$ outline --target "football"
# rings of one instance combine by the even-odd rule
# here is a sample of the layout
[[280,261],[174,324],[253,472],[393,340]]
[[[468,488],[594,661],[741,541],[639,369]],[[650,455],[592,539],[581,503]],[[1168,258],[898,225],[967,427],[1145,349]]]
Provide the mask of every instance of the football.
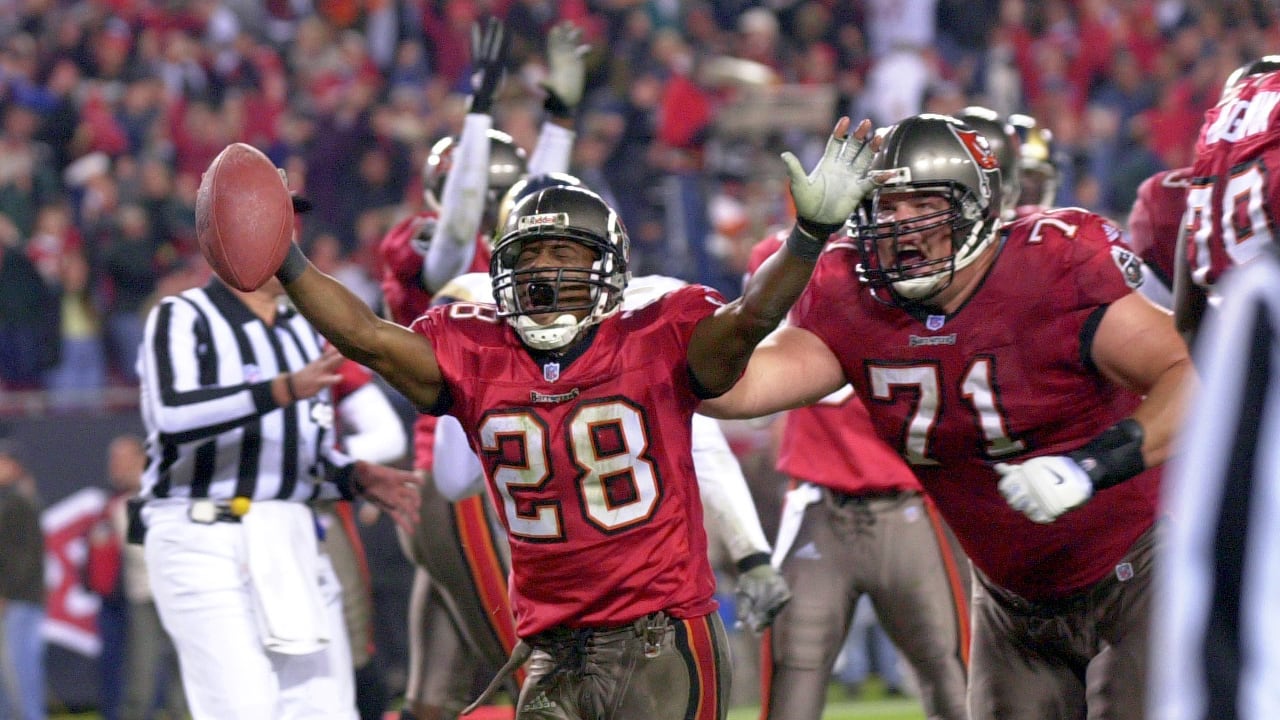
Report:
[[241,291],[254,291],[269,280],[282,263],[292,241],[295,220],[291,195],[274,164],[258,149],[243,143],[232,143],[217,155],[203,175],[196,199],[196,235],[201,251],[212,268],[223,281]]

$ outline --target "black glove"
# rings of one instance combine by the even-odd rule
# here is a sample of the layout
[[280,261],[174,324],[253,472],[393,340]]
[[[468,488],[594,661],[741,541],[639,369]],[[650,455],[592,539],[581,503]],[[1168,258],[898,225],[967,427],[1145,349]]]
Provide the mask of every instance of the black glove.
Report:
[[471,78],[472,94],[470,100],[469,113],[489,113],[493,98],[503,78],[507,49],[505,30],[502,21],[494,17],[489,17],[483,28],[479,22],[472,25],[472,74]]

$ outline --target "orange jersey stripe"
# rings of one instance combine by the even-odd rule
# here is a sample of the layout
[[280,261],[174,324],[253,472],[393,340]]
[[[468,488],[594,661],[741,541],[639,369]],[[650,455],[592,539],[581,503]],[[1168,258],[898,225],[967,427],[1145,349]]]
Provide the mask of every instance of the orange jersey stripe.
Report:
[[971,632],[969,612],[969,599],[965,594],[960,565],[954,553],[941,517],[933,502],[928,496],[924,496],[924,504],[933,529],[950,587],[956,614],[960,646],[959,650],[962,663],[967,670],[969,666],[970,638]]
[[686,661],[690,664],[691,685],[688,711],[684,717],[694,720],[717,720],[721,689],[719,685],[719,675],[717,671],[715,641],[710,623],[705,617],[679,621],[681,630],[677,637],[677,644],[686,646]]
[[[517,641],[514,620],[510,606],[506,573],[495,545],[498,539],[494,537],[484,511],[485,496],[473,496],[452,504],[461,547],[466,557],[472,581],[478,593],[491,629],[509,656]],[[517,673],[517,681],[523,685],[524,672],[521,668]]]

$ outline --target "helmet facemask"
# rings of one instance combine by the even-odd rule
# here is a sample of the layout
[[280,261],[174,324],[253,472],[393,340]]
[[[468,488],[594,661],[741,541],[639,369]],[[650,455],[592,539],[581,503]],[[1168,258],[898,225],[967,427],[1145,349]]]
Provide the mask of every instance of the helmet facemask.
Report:
[[[999,165],[984,137],[966,125],[948,116],[927,114],[910,118],[889,129],[871,167],[884,181],[851,218],[849,232],[860,252],[859,277],[879,299],[878,289],[888,289],[892,301],[907,305],[923,305],[951,285],[955,273],[972,263],[998,238],[1002,192]],[[908,214],[923,213],[905,220],[899,220],[897,202],[912,202],[923,197],[941,198],[945,206],[931,212],[928,207],[914,207]],[[951,252],[938,258],[937,239],[924,236],[945,233]]]
[[[506,318],[527,346],[537,350],[556,350],[570,345],[588,330],[621,308],[622,294],[629,276],[627,269],[628,242],[625,232],[613,211],[593,193],[581,189],[557,187],[536,194],[515,206],[494,252],[490,269],[499,317]],[[539,263],[526,266],[530,260],[520,257],[535,243],[566,241],[588,248],[594,256],[588,267]]]

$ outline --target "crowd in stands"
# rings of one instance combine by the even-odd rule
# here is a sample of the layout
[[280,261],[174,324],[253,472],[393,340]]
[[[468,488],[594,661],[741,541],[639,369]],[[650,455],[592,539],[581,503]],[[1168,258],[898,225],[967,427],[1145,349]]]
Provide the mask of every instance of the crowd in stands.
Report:
[[487,13],[502,15],[512,36],[511,62],[494,123],[530,148],[541,119],[546,31],[558,20],[574,20],[590,42],[588,96],[580,117],[572,171],[616,205],[632,235],[635,274],[662,273],[709,284],[734,297],[752,244],[790,216],[778,148],[805,148],[800,161],[811,166],[837,116],[870,117],[878,127],[923,110],[953,113],[970,104],[1030,114],[1055,133],[1064,177],[1057,204],[1082,206],[1123,220],[1140,181],[1158,169],[1188,165],[1202,113],[1216,101],[1225,77],[1243,62],[1280,48],[1280,9],[1260,0],[706,0],[0,0],[0,389],[83,391],[135,384],[134,363],[146,309],[157,297],[204,281],[208,274],[195,244],[194,201],[201,173],[228,142],[253,143],[287,171],[291,186],[316,205],[300,231],[304,246],[377,304],[373,248],[386,229],[422,204],[420,168],[433,141],[456,132],[467,108],[470,26]]

